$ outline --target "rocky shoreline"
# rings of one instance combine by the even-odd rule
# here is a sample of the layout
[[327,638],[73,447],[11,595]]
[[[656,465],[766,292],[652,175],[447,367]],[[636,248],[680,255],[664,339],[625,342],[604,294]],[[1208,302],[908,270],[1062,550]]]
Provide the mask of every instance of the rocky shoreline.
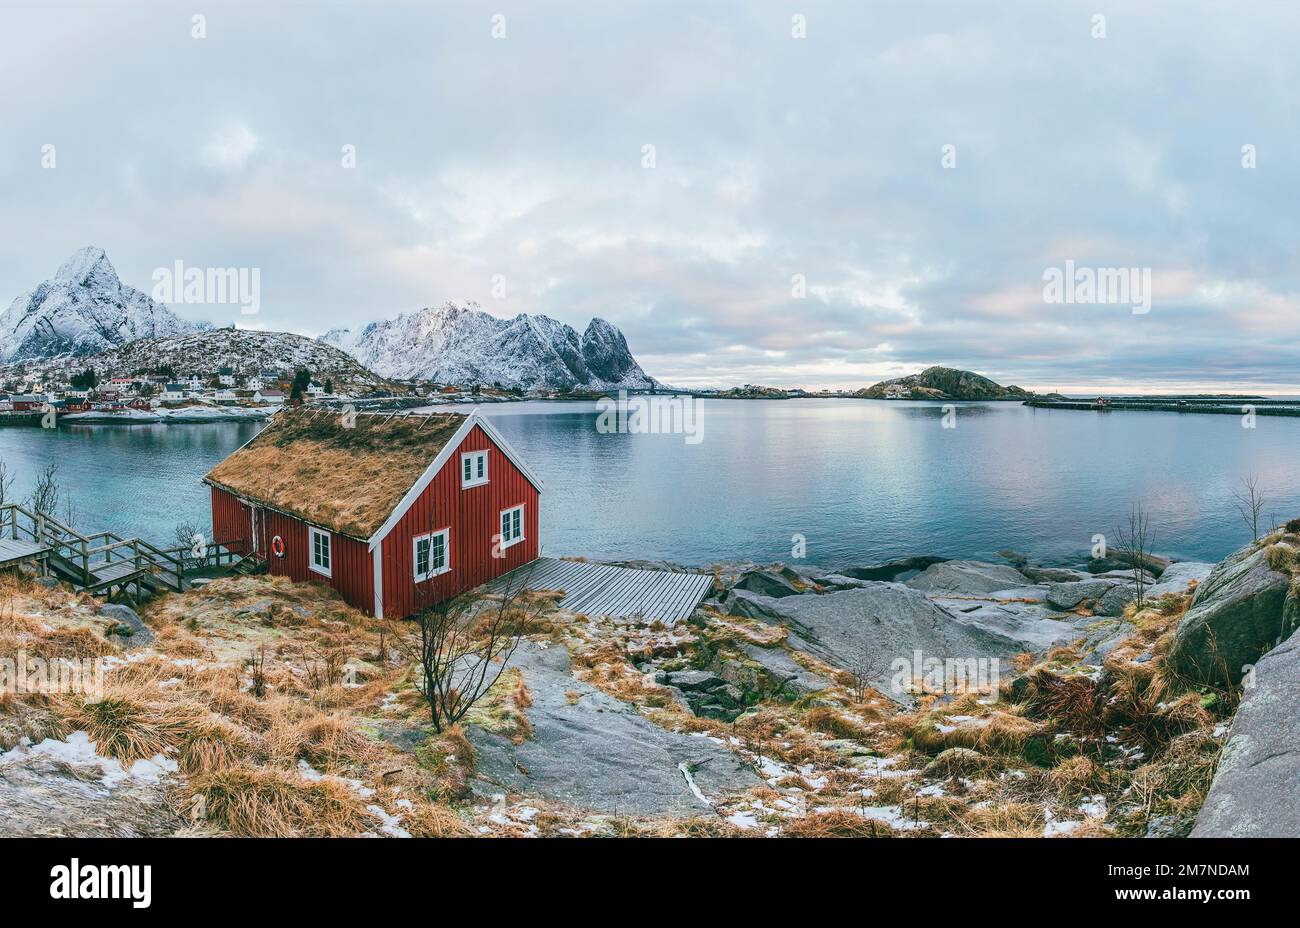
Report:
[[[127,703],[136,721],[167,720],[139,750],[111,737],[116,721],[98,716],[93,698],[21,697],[0,711],[0,798],[25,812],[1,830],[13,834],[638,836],[1195,836],[1300,834],[1295,674],[1300,525],[1298,521],[1214,564],[1146,559],[1141,574],[1119,560],[1053,566],[1007,551],[1001,563],[923,556],[831,570],[804,565],[717,565],[711,592],[688,619],[669,625],[582,615],[558,607],[561,591],[534,591],[540,609],[500,679],[458,728],[435,733],[406,663],[385,644],[385,631],[323,587],[267,577],[229,577],[133,610],[72,594],[53,582],[14,583],[14,618],[0,625],[4,646],[39,655],[106,655],[108,694]],[[272,819],[249,819],[219,796],[256,804],[271,794],[286,797]],[[217,811],[204,822],[187,824],[180,814],[200,795]],[[265,679],[265,694],[248,692],[253,673]],[[1136,579],[1149,584],[1137,603]]]

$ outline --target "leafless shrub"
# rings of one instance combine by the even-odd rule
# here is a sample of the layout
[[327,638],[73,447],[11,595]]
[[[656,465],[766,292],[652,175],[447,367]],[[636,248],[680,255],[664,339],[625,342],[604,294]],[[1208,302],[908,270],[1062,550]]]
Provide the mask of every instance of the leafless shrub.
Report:
[[1265,497],[1259,485],[1259,478],[1253,474],[1242,478],[1242,489],[1233,493],[1232,498],[1235,507],[1252,532],[1252,541],[1257,541],[1259,537],[1259,527],[1260,517],[1265,504]]
[[51,462],[38,472],[36,482],[28,500],[29,508],[42,515],[53,516],[57,511],[61,495],[61,489],[57,476],[57,464]]
[[417,664],[416,688],[427,702],[434,731],[441,733],[461,720],[475,703],[487,693],[505,670],[525,631],[541,610],[543,601],[529,597],[525,578],[504,589],[498,601],[485,603],[464,597],[437,603],[429,602],[412,618],[412,632],[395,636],[398,644]]
[[1136,590],[1136,604],[1138,609],[1143,608],[1146,586],[1146,568],[1150,561],[1155,539],[1155,532],[1151,525],[1144,504],[1140,500],[1131,507],[1127,524],[1117,527],[1115,534],[1118,544],[1118,549],[1131,566]]

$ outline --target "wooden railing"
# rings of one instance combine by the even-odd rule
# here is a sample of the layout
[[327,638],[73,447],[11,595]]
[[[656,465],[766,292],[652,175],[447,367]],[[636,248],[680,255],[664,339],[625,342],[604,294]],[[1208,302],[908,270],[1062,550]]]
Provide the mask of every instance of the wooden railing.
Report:
[[110,530],[84,535],[48,514],[33,511],[17,503],[0,504],[0,537],[30,540],[49,549],[50,553],[61,561],[64,569],[80,576],[82,587],[96,586],[95,570],[107,564],[118,564],[128,559],[132,561],[131,574],[154,574],[176,590],[183,590],[187,566],[191,570],[238,561],[239,555],[219,544],[204,544],[201,555],[195,556],[190,547],[160,548],[140,538],[125,538]]

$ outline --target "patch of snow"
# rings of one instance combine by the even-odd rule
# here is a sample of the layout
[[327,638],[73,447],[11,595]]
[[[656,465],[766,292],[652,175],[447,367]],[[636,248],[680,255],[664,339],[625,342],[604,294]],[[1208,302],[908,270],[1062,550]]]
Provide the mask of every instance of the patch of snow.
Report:
[[1105,818],[1107,811],[1107,803],[1104,795],[1093,795],[1079,805],[1079,809],[1086,817],[1095,818]]
[[96,744],[84,730],[70,734],[65,741],[48,738],[34,745],[24,737],[13,749],[0,755],[0,767],[21,762],[34,757],[47,757],[75,768],[93,768],[99,771],[101,785],[110,789],[128,779],[150,784],[157,784],[168,774],[178,770],[177,763],[161,755],[135,761],[127,770],[118,760],[98,754]]
[[381,820],[381,831],[394,838],[411,838],[410,833],[400,827],[401,816],[391,815],[378,805],[370,804],[365,808]]
[[750,812],[746,811],[738,811],[727,817],[727,821],[734,825],[743,829],[748,829],[758,827],[759,823],[757,818]]
[[711,808],[712,804],[707,798],[700,789],[693,777],[686,762],[679,762],[678,768],[693,795],[701,802]]

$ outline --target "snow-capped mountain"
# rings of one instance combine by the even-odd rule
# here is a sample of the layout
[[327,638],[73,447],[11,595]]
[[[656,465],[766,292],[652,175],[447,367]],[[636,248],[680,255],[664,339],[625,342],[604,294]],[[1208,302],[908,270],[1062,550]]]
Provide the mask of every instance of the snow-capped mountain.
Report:
[[16,298],[0,319],[0,364],[16,361],[93,355],[140,338],[154,338],[196,331],[204,327],[181,319],[145,294],[122,283],[103,249],[91,246],[78,250],[61,266],[55,276]]
[[635,361],[621,332],[607,321],[594,317],[580,336],[574,328],[546,316],[521,314],[511,319],[495,318],[471,303],[464,307],[449,303],[440,308],[427,308],[392,319],[371,323],[358,331],[334,328],[321,339],[346,351],[367,367],[384,376],[405,379],[415,378],[465,386],[475,384],[529,390],[605,390],[613,388],[647,389],[658,385]]

